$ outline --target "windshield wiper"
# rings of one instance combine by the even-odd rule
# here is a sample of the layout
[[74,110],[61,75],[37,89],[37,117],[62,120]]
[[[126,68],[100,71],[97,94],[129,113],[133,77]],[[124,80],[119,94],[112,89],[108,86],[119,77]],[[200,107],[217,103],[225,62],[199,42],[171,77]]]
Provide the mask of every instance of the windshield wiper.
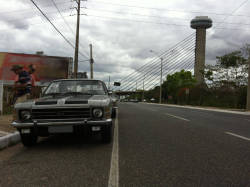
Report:
[[51,96],[59,95],[62,93],[56,92],[52,93],[43,94],[46,96],[53,95]]
[[75,95],[94,95],[90,93],[76,92],[65,92],[67,93],[63,93],[63,95],[69,95],[67,94],[72,95],[70,94]]

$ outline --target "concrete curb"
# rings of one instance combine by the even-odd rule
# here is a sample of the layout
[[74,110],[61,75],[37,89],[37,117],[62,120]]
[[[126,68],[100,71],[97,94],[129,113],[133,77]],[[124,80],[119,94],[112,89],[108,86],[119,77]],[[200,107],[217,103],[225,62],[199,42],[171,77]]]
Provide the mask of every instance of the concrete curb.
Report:
[[20,136],[19,132],[15,132],[13,133],[12,133],[2,137],[0,137],[0,150],[1,150],[12,145],[14,145],[20,142]]
[[147,104],[158,105],[172,107],[181,108],[185,108],[198,110],[211,111],[217,112],[228,113],[234,114],[247,115],[249,116],[250,114],[250,112],[246,111],[247,112],[231,111],[231,110],[217,109],[213,108],[209,109],[211,108],[206,108],[191,106],[185,106],[185,105],[183,106],[179,105],[165,104],[149,103],[144,103]]

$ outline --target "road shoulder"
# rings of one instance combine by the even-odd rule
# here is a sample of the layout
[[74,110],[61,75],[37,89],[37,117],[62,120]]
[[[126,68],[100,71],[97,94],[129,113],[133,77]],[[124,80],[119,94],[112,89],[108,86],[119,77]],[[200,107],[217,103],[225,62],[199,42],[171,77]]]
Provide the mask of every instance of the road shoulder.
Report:
[[13,128],[10,124],[12,120],[12,115],[4,115],[0,116],[0,150],[1,150],[15,144],[20,142],[20,136],[18,132],[17,132],[15,128]]

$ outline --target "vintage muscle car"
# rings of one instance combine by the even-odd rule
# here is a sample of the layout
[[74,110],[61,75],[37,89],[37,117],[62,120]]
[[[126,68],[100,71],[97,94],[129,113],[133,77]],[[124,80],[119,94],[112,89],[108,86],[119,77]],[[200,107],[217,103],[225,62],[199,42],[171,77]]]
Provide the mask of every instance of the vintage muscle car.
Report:
[[106,87],[105,83],[99,80],[77,79],[64,79],[60,80],[56,80],[52,82],[43,93],[41,98],[16,104],[15,109],[14,120],[11,124],[20,132],[22,143],[26,146],[34,145],[37,141],[38,136],[48,136],[52,134],[63,133],[72,133],[89,135],[97,132],[101,133],[103,142],[109,143],[112,139],[112,117],[116,114],[112,114],[113,108],[113,103]]

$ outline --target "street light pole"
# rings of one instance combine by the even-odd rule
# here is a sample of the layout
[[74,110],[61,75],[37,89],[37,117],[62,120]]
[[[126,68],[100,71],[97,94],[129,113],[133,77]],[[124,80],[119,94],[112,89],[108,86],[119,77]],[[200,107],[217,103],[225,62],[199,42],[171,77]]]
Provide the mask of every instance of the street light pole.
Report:
[[162,101],[162,74],[163,62],[163,58],[162,57],[160,58],[161,62],[161,70],[160,83],[160,91],[159,102],[161,105]]
[[163,62],[163,57],[160,57],[156,52],[152,50],[149,51],[157,55],[158,57],[159,58],[160,58],[160,68],[161,72],[160,77],[160,89],[159,98],[159,102],[161,105],[162,101],[162,76]]
[[144,100],[144,84],[145,74],[143,77],[143,86],[142,99],[142,103]]

